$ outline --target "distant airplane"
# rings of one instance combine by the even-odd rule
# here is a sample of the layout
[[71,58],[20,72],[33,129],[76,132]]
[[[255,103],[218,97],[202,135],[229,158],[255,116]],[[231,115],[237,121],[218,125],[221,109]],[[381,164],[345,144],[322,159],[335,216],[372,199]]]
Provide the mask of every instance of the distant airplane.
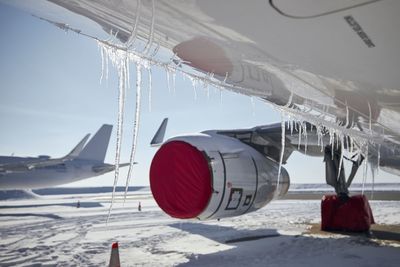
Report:
[[[114,170],[114,165],[104,163],[104,159],[106,154],[112,129],[112,125],[104,124],[97,132],[85,147],[85,144],[91,134],[88,134],[81,140],[71,152],[62,158],[52,159],[48,156],[28,157],[0,156],[0,189],[6,190],[13,189],[35,189],[60,185],[100,175]],[[121,168],[129,164],[120,164]]]

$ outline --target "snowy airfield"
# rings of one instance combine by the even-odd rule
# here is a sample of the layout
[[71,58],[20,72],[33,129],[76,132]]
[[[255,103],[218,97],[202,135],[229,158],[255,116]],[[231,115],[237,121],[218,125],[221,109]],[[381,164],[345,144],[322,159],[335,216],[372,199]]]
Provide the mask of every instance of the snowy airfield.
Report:
[[[130,194],[124,206],[120,197],[115,203],[109,223],[106,222],[110,198],[110,194],[91,194],[43,196],[37,199],[6,201],[0,201],[0,228],[1,232],[0,251],[0,266],[108,266],[112,242],[118,241],[121,262],[121,266],[319,266],[400,266],[400,240],[398,232],[393,234],[395,240],[385,240],[368,238],[364,235],[346,235],[312,231],[320,221],[320,200],[280,200],[274,201],[261,210],[243,216],[215,221],[177,220],[169,217],[160,210],[148,191],[137,191]],[[400,218],[400,201],[370,201],[378,225],[392,225],[399,230]],[[142,212],[137,210],[139,200],[142,205]],[[75,207],[79,199],[81,207]]]

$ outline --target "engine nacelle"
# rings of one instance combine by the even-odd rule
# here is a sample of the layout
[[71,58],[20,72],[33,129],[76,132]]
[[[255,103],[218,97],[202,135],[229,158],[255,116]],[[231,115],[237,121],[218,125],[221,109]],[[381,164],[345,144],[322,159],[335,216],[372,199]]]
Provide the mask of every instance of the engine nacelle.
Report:
[[202,220],[238,216],[261,208],[273,199],[285,195],[289,187],[289,176],[286,170],[282,167],[279,186],[277,186],[279,164],[267,158],[251,147],[234,138],[220,135],[210,131],[195,135],[175,137],[165,142],[157,152],[152,161],[150,172],[150,182],[152,193],[160,208],[172,217],[184,219],[195,218]]

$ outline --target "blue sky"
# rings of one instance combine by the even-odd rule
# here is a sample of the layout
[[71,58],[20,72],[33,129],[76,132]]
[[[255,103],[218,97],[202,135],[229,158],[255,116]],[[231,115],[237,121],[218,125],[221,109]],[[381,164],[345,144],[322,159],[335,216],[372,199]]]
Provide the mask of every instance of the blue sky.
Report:
[[[0,33],[2,39],[0,53],[0,124],[2,125],[0,133],[0,154],[25,156],[49,155],[53,157],[60,157],[69,152],[87,132],[94,134],[103,123],[114,124],[114,130],[105,162],[114,163],[116,131],[118,86],[116,73],[111,66],[109,79],[100,83],[101,69],[101,57],[96,42],[72,32],[66,33],[52,25],[19,10],[0,4]],[[211,88],[209,98],[205,89],[197,88],[198,97],[195,99],[191,82],[183,79],[181,75],[177,74],[176,81],[176,92],[169,92],[166,82],[166,75],[163,69],[153,67],[153,85],[152,110],[149,111],[147,72],[143,77],[143,97],[138,149],[136,159],[139,163],[135,168],[131,185],[148,185],[148,173],[150,162],[156,150],[148,145],[163,118],[168,116],[170,121],[167,131],[167,136],[213,129],[232,129],[252,127],[280,121],[280,115],[267,104],[256,100],[253,106],[249,97],[224,91],[221,99],[219,90]],[[294,153],[286,167],[293,183],[324,183],[324,167],[322,159],[307,157]],[[135,89],[132,85],[128,92],[122,158],[122,162],[128,162],[130,152],[135,104]],[[113,173],[102,176],[71,184],[71,186],[110,186],[113,182]],[[378,181],[384,182],[397,181],[393,177],[382,172]],[[123,186],[127,169],[121,172],[119,184]],[[135,79],[135,68],[131,66],[131,84]]]

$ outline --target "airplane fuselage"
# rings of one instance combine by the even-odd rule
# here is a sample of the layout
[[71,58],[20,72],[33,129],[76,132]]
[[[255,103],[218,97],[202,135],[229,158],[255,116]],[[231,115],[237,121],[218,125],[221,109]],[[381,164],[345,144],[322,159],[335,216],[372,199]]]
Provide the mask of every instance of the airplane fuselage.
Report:
[[[47,166],[35,168],[28,171],[19,171],[7,173],[8,172],[0,172],[0,188],[5,190],[12,189],[34,189],[55,186],[65,184],[100,175],[105,173],[105,172],[113,170],[113,166],[99,162],[83,160],[71,160],[63,163]],[[100,171],[99,168],[103,168]]]
[[108,125],[104,124],[97,132],[91,140],[85,145],[89,135],[88,133],[69,154],[61,158],[52,159],[48,156],[28,157],[0,156],[0,190],[19,189],[33,189],[56,186],[73,182],[83,179],[100,175],[110,171],[114,170],[114,165],[104,163],[106,153],[112,129],[112,125]]

